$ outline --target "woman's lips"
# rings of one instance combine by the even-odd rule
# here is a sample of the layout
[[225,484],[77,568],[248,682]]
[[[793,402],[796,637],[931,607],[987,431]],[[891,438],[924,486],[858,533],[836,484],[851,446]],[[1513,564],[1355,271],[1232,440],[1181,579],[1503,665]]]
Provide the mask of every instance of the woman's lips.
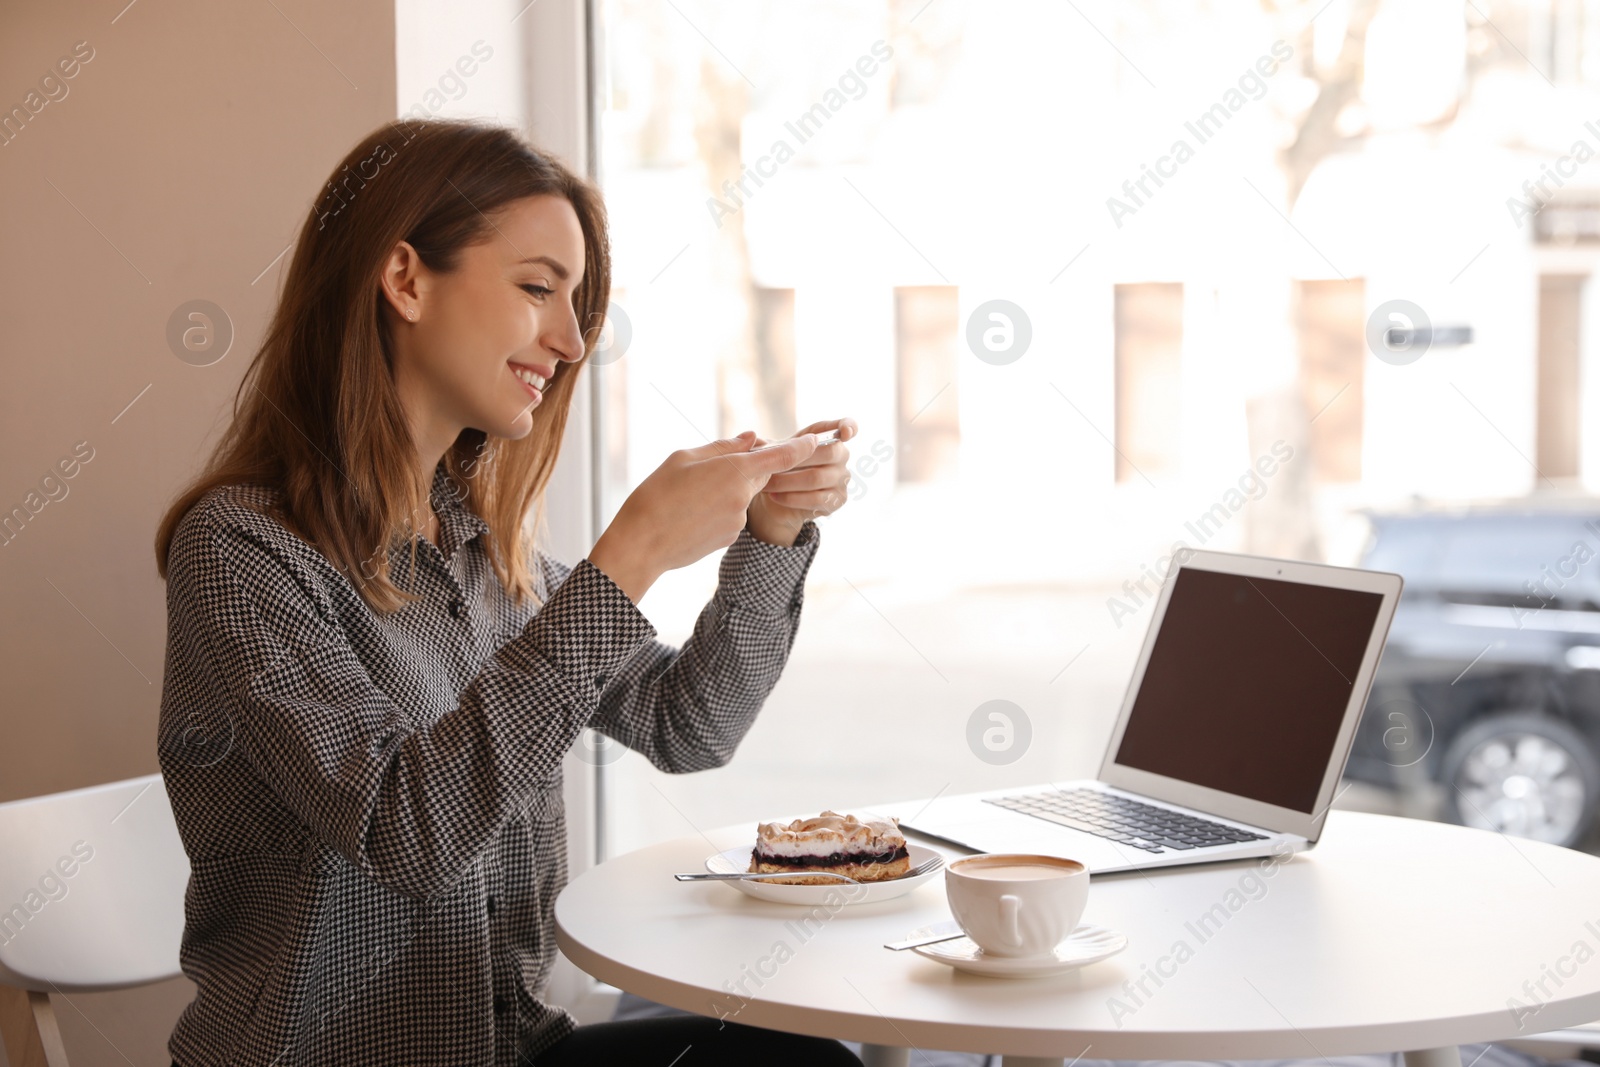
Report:
[[[510,372],[511,377],[517,379],[518,386],[522,386],[526,393],[531,396],[536,404],[545,398],[543,394],[519,377],[516,370]],[[546,386],[549,386],[549,382],[546,382]]]

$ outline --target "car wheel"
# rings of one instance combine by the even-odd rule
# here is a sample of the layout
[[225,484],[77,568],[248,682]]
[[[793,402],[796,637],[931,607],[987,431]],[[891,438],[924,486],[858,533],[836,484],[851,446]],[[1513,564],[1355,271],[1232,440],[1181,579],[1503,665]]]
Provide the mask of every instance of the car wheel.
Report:
[[1600,793],[1600,764],[1586,738],[1564,722],[1529,713],[1492,715],[1467,727],[1451,743],[1441,763],[1441,781],[1446,791],[1446,814],[1456,823],[1571,847],[1583,840],[1594,818],[1597,797]]

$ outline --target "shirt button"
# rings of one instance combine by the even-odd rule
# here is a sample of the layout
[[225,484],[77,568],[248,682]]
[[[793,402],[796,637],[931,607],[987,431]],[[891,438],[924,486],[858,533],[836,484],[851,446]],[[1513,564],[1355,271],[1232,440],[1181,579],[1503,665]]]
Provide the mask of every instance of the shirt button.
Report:
[[495,1014],[503,1014],[509,1009],[509,1001],[502,995],[496,995],[493,1002]]
[[608,675],[604,673],[600,673],[595,676],[594,683],[597,688],[602,688],[608,683]]
[[453,600],[448,603],[447,609],[452,618],[460,619],[463,607],[462,602]]
[[487,899],[487,910],[490,915],[494,914],[497,909],[497,899],[493,896],[489,896]]

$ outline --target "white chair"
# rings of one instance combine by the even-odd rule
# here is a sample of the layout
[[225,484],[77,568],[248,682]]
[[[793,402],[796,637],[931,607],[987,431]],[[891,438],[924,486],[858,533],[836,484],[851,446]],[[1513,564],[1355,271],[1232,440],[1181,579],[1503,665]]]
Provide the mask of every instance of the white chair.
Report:
[[163,981],[179,975],[179,947],[184,925],[183,900],[190,869],[159,774],[0,805],[0,1026],[11,1067],[66,1067],[67,1061],[49,994],[105,991]]

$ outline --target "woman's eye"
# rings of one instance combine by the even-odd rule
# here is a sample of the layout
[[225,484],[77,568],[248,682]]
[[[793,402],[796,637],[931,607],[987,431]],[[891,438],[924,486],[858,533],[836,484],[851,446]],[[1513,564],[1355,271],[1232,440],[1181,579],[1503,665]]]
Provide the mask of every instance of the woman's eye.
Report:
[[555,290],[536,284],[526,284],[519,287],[532,294],[540,297],[552,295]]

